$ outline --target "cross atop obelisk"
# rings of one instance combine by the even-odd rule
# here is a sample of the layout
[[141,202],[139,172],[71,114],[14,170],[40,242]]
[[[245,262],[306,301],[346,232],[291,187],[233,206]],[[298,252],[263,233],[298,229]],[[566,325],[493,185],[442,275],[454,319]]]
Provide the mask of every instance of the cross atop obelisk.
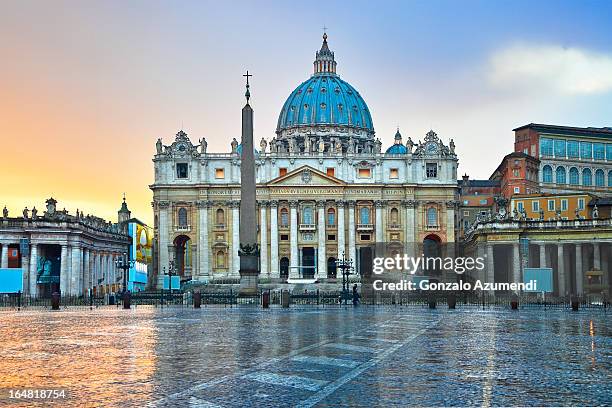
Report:
[[239,222],[239,228],[240,248],[239,252],[240,260],[240,294],[257,294],[257,286],[259,270],[259,250],[257,242],[256,186],[254,144],[253,139],[253,110],[249,104],[250,94],[250,88],[249,79],[252,75],[247,71],[243,76],[247,78],[245,95],[247,102],[242,111],[241,171],[241,184]]

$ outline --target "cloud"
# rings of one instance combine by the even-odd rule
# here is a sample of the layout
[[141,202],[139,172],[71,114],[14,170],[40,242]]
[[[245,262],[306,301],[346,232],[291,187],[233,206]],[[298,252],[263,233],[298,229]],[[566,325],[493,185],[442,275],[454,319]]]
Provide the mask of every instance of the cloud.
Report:
[[521,45],[516,45],[497,51],[490,57],[488,77],[489,83],[496,88],[521,92],[535,93],[549,92],[568,95],[585,95],[610,92],[612,88],[612,55],[594,52],[577,48],[565,48],[560,46],[546,45],[537,46]]

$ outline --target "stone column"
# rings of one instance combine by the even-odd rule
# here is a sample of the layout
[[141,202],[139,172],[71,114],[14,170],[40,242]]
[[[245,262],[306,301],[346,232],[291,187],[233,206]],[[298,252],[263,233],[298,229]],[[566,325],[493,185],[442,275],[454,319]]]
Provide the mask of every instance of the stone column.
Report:
[[266,276],[266,277],[270,277],[270,270],[268,262],[268,235],[267,214],[267,210],[268,202],[263,200],[260,204],[260,269],[260,273]]
[[37,289],[37,272],[38,250],[38,244],[32,243],[30,248],[30,252],[29,279],[29,295],[33,297],[38,296]]
[[299,272],[298,267],[299,263],[298,254],[298,232],[297,213],[298,201],[293,200],[289,202],[290,206],[290,262],[289,277],[295,278],[299,276]]
[[237,278],[240,274],[240,259],[239,255],[240,243],[240,224],[239,220],[240,206],[240,201],[234,201],[231,203],[232,211],[232,233],[231,260],[232,264],[231,275]]
[[539,266],[540,268],[544,268],[547,266],[546,263],[546,249],[545,244],[538,244],[539,248],[539,256],[540,262]]
[[2,268],[8,268],[8,254],[9,244],[7,243],[2,243],[1,257],[0,266]]
[[91,260],[90,258],[91,254],[91,250],[88,248],[83,248],[83,273],[82,278],[83,286],[82,290],[84,295],[88,295],[88,289],[92,288],[91,265]]
[[78,287],[79,283],[79,276],[82,272],[81,265],[81,248],[75,245],[72,248],[71,262],[72,260],[70,279],[70,286],[69,291],[70,295],[74,296],[78,295],[81,288]]
[[270,204],[270,270],[270,274],[272,278],[279,278],[279,264],[278,241],[279,236],[278,227],[278,201],[271,201]]
[[601,262],[600,245],[598,242],[594,242],[593,245],[593,254],[594,258],[593,263],[593,269],[596,270],[601,270]]
[[355,201],[350,200],[348,203],[349,218],[348,223],[349,221],[348,233],[349,231],[348,238],[348,248],[349,246],[348,255],[348,259],[353,260],[353,265],[356,266],[357,264],[356,254],[355,219]]
[[404,200],[402,203],[405,209],[404,238],[405,245],[405,249],[406,253],[410,256],[414,256],[415,240],[415,211],[414,200]]
[[345,207],[345,202],[341,200],[336,202],[337,208],[337,240],[338,246],[337,255],[337,259],[342,259],[343,255],[345,255],[345,210],[344,205]]
[[199,265],[197,274],[197,278],[205,278],[206,281],[210,274],[210,254],[208,230],[208,221],[209,201],[200,201],[197,203],[199,215],[198,237],[199,261]]
[[318,252],[317,256],[318,260],[317,271],[314,278],[327,278],[326,265],[326,249],[325,204],[324,200],[317,201],[318,223],[317,229],[318,231]]
[[[486,281],[489,283],[493,283],[495,282],[494,275],[494,248],[493,244],[488,243],[486,244],[487,258],[487,264]],[[491,291],[492,294],[495,291]]]
[[60,273],[60,287],[61,297],[69,295],[69,288],[68,284],[69,280],[68,257],[68,247],[66,244],[62,244],[61,247]]
[[518,243],[512,243],[513,257],[512,263],[513,267],[513,282],[516,283],[520,283],[521,281],[521,267],[520,258],[519,245]]
[[563,244],[559,243],[557,246],[557,268],[558,292],[559,296],[566,296],[566,284],[565,286],[566,280],[565,274],[564,251]]
[[21,259],[22,281],[22,292],[24,295],[28,295],[30,286],[29,283],[29,258],[26,254],[21,254]]
[[157,288],[162,290],[164,279],[164,270],[168,271],[169,265],[169,261],[168,246],[169,242],[168,215],[170,203],[169,201],[159,201],[157,205],[159,213],[158,224],[159,235],[158,238],[158,248],[159,254],[158,258],[159,262],[158,267],[158,277]]
[[376,244],[384,243],[383,214],[383,208],[385,203],[378,199],[375,203],[375,236]]
[[447,217],[446,226],[447,242],[455,242],[455,201],[446,201],[446,213]]
[[583,273],[582,252],[582,244],[580,243],[575,244],[576,252],[576,291],[578,295],[583,295],[583,285],[584,277]]

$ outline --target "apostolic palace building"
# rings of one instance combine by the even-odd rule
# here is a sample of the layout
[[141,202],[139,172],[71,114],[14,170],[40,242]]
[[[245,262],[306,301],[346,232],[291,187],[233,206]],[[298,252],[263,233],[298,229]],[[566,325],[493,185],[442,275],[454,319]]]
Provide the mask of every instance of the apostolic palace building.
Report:
[[[336,61],[324,34],[322,48],[316,53],[313,74],[292,91],[280,110],[276,132],[262,139],[256,152],[256,167],[258,218],[258,238],[260,245],[260,277],[279,282],[294,277],[324,279],[336,277],[336,259],[343,256],[354,260],[357,268],[375,243],[454,242],[458,161],[453,140],[446,144],[432,130],[420,141],[404,140],[398,129],[393,144],[385,150],[377,138],[368,106],[357,90],[338,75]],[[158,140],[154,160],[155,180],[152,186],[158,283],[171,266],[183,282],[239,277],[239,215],[241,147],[236,139],[226,138],[231,151],[221,153],[208,153],[206,139],[192,140],[181,130],[169,146]]]

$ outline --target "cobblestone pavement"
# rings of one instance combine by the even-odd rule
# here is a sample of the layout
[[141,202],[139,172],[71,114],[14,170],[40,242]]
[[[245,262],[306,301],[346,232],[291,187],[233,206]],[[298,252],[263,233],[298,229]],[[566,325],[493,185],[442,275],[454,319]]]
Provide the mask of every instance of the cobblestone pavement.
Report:
[[[3,388],[66,387],[70,396],[61,406],[81,406],[222,407],[245,406],[288,407],[389,406],[612,405],[612,319],[604,312],[528,311],[432,310],[414,307],[311,307],[263,310],[255,307],[190,309],[184,308],[157,309],[140,307],[130,312],[109,308],[39,312],[0,312],[0,376]],[[30,400],[20,406],[36,406]]]

